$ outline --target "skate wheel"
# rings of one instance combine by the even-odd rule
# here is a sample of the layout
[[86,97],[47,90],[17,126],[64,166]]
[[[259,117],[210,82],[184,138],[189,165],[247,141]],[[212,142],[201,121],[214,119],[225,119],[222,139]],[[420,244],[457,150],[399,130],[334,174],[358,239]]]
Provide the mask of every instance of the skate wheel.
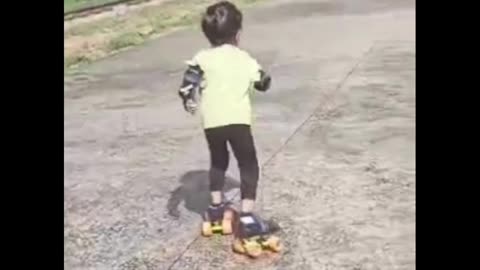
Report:
[[203,222],[202,225],[202,235],[206,237],[212,236],[213,234],[212,227],[210,222]]
[[231,219],[224,219],[222,222],[222,233],[223,235],[227,235],[232,234],[233,230],[232,227],[232,223]]
[[282,250],[282,246],[278,237],[272,236],[266,241],[265,245],[271,250],[275,252],[280,252]]
[[235,239],[232,247],[234,252],[242,254],[246,254],[244,253],[246,252],[244,246],[243,248],[243,244],[242,240],[238,239]]
[[248,256],[252,258],[256,258],[260,256],[262,253],[262,247],[259,243],[255,242],[250,242],[246,241],[243,247],[244,247],[245,252]]

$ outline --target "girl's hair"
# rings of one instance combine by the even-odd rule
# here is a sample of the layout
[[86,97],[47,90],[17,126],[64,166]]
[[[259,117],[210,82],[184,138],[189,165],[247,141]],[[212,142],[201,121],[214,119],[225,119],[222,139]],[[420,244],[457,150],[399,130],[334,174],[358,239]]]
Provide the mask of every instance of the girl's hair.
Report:
[[208,7],[202,19],[202,23],[201,24],[203,32],[209,41],[214,46],[218,46],[227,43],[235,43],[237,33],[242,27],[242,13],[235,5],[227,1],[222,1]]

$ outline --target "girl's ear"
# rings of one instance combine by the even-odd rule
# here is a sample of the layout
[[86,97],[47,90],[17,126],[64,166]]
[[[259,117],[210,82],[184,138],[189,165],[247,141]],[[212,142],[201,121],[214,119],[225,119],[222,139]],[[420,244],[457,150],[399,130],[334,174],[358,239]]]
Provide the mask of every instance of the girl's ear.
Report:
[[240,38],[242,30],[240,29],[237,33],[235,37],[236,44],[239,44],[240,40]]

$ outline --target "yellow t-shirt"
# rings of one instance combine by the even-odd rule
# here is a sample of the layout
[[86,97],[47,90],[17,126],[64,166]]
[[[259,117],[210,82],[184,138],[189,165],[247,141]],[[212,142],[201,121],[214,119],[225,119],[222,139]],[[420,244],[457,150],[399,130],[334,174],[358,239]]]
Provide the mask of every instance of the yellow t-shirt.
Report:
[[253,82],[260,80],[260,66],[255,59],[251,57],[248,53],[235,46],[226,44],[221,46],[203,50],[198,53],[188,64],[199,65],[203,72],[204,86],[201,97],[200,108],[204,128],[210,128],[223,126],[233,124],[246,124],[251,125],[252,117],[251,98],[254,93]]

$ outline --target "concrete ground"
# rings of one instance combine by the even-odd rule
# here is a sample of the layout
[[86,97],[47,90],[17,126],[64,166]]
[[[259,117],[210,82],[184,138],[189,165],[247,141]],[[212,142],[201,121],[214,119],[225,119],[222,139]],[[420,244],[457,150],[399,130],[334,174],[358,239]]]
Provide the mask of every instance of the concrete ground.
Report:
[[[278,234],[287,246],[282,254],[255,261],[231,253],[228,238],[203,239],[199,236],[200,214],[208,203],[207,186],[208,154],[198,118],[184,114],[176,93],[185,60],[206,44],[201,33],[192,30],[179,32],[65,75],[64,209],[65,269],[230,269],[415,270],[415,2],[411,0],[273,0],[247,11],[242,43],[271,73],[274,79],[273,90],[255,97],[256,119],[254,130],[262,170],[257,211],[263,216],[277,220],[282,229]],[[229,170],[227,196],[238,201],[238,171],[233,160]]]

